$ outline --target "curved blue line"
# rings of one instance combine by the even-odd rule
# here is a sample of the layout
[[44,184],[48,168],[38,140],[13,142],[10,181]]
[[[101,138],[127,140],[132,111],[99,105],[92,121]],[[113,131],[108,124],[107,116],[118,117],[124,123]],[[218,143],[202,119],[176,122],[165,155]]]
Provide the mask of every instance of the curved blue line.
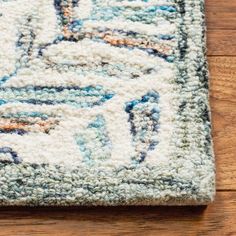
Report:
[[17,164],[21,163],[22,161],[22,160],[18,155],[12,148],[8,147],[4,147],[0,148],[0,153],[7,154],[9,153],[11,155],[11,159],[12,158],[14,163]]

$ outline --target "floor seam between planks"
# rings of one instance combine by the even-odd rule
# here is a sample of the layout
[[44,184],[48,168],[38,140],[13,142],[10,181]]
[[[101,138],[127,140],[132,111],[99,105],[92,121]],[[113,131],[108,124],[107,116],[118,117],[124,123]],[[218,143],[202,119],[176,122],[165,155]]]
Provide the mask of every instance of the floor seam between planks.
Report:
[[217,189],[216,192],[236,192],[236,189]]
[[228,57],[232,58],[236,57],[236,55],[207,55],[207,57]]

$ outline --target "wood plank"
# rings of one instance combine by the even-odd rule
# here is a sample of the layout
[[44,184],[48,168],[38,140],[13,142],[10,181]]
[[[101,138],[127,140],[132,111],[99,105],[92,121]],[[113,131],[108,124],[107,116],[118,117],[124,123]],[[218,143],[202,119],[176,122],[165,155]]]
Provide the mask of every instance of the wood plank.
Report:
[[235,55],[236,57],[236,30],[208,30],[207,35],[207,46],[208,48],[207,52],[208,56],[233,56]]
[[137,235],[161,235],[171,236],[196,235],[236,235],[236,219],[235,215],[236,209],[236,192],[221,192],[217,194],[216,201],[206,208],[204,207],[109,207],[87,208],[20,208],[2,209],[0,216],[0,236],[15,235],[19,236],[21,235],[28,236],[45,235],[49,236],[56,235],[65,236],[108,235]]
[[230,29],[236,29],[236,0],[205,0],[206,4],[207,20],[208,29],[225,29],[223,30]]
[[208,33],[207,31],[208,47],[208,55],[226,56],[227,55],[229,56],[236,55],[236,39],[235,41],[236,35],[236,0],[227,1],[223,0],[206,0],[206,18]]
[[209,59],[211,79],[210,94],[211,92],[211,102],[213,125],[214,148],[216,156],[217,168],[217,188],[222,190],[223,189],[236,190],[236,167],[235,163],[236,151],[236,86],[236,57],[211,57]]

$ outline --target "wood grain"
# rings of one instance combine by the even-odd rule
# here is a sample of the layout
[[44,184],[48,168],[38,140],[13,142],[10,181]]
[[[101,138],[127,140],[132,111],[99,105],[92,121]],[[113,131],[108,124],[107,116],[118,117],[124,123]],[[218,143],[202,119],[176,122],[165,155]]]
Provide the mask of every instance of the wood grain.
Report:
[[11,211],[2,209],[0,219],[0,236],[10,235],[15,236],[36,236],[40,235],[55,236],[61,235],[72,236],[88,235],[103,236],[136,235],[134,236],[163,235],[178,236],[197,235],[201,236],[210,235],[222,236],[223,235],[236,235],[236,220],[235,216],[236,208],[236,192],[225,192],[217,194],[216,202],[207,208],[203,207],[136,207],[78,208],[68,208],[64,209],[54,208],[49,209],[45,208],[16,208]]
[[206,16],[207,26],[208,32],[207,30],[208,50],[208,56],[232,56],[236,55],[236,0],[224,1],[226,0],[206,0]]
[[205,0],[206,4],[207,22],[208,29],[213,29],[232,30],[236,30],[236,0]]
[[207,52],[208,56],[232,56],[236,55],[236,30],[224,30],[226,31],[220,30],[208,30],[207,34],[208,48]]
[[236,153],[236,57],[212,57],[208,59],[209,61],[211,78],[210,82],[210,89],[211,99],[210,99],[212,111],[213,128],[214,148],[216,156],[217,164],[217,189],[222,190],[236,190],[236,167],[235,163]]
[[212,111],[213,130],[214,148],[216,156],[217,168],[217,190],[216,201],[206,208],[202,207],[145,207],[81,208],[0,208],[0,236],[26,236],[45,235],[49,236],[56,235],[68,236],[91,235],[145,235],[149,236],[156,235],[205,236],[209,235],[220,236],[236,236],[236,0],[206,0],[208,51],[208,58],[211,77],[210,84],[210,100]]

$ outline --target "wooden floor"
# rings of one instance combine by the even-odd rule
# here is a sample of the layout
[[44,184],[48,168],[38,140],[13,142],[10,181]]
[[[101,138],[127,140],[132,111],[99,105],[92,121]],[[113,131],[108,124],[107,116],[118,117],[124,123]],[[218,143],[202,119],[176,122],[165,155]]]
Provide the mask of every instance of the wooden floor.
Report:
[[35,209],[25,208],[5,208],[0,209],[0,236],[37,235],[61,235],[65,236],[92,235],[159,235],[172,235],[176,236],[193,235],[203,236],[207,235],[224,236],[236,236],[236,0],[206,0],[207,19],[208,31],[208,54],[211,76],[211,101],[213,125],[213,133],[215,148],[217,167],[217,190],[216,201],[206,208],[202,207],[146,207],[98,208],[40,208]]

